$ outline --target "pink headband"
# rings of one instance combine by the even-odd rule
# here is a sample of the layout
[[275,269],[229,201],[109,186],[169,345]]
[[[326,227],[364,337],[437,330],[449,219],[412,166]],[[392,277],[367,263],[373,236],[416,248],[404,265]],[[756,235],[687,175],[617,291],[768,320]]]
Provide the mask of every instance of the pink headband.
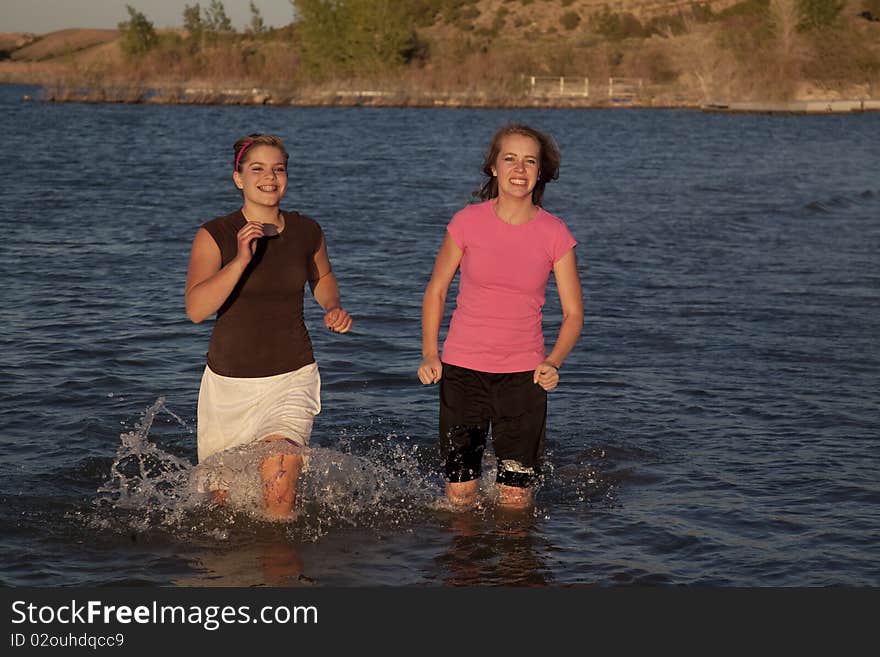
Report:
[[234,171],[238,170],[241,157],[245,151],[255,140],[255,138],[248,138],[239,150],[235,160],[234,167]]

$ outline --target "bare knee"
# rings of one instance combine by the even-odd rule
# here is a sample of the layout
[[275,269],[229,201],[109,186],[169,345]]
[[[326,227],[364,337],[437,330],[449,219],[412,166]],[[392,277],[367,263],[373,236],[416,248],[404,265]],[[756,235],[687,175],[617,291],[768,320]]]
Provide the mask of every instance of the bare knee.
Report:
[[[297,452],[279,451],[268,455],[261,463],[261,475],[264,481],[275,481],[282,482],[291,479],[295,480],[299,475],[304,463],[303,455]],[[283,441],[292,444],[298,450],[299,446],[285,436],[272,436],[263,439],[270,443]]]
[[268,515],[275,517],[288,517],[292,512],[296,501],[297,487],[297,481],[303,466],[303,459],[300,454],[276,453],[265,458],[261,464],[260,471],[263,486],[264,508]]
[[298,454],[274,454],[265,458],[261,465],[261,475],[264,482],[269,483],[277,482],[280,483],[295,480],[298,476],[302,468],[303,462],[302,456]]

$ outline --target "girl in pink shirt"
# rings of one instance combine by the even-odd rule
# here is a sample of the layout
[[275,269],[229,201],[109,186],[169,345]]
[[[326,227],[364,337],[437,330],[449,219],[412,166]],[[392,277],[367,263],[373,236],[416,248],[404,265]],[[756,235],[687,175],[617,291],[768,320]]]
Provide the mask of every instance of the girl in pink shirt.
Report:
[[[423,298],[422,317],[423,360],[418,372],[422,384],[440,383],[440,440],[447,481],[446,493],[452,504],[469,505],[476,499],[483,455],[490,426],[498,467],[496,486],[500,504],[525,508],[532,502],[531,490],[537,480],[545,433],[547,393],[559,383],[559,368],[578,340],[583,324],[582,295],[574,250],[576,242],[563,222],[540,206],[546,183],[558,177],[560,155],[552,137],[528,126],[513,123],[497,131],[490,145],[482,170],[488,178],[479,192],[484,202],[464,207],[451,220]],[[541,323],[546,287],[551,271],[555,277],[563,315],[559,336],[547,355]],[[449,285],[460,268],[459,295],[440,358],[439,331]]]

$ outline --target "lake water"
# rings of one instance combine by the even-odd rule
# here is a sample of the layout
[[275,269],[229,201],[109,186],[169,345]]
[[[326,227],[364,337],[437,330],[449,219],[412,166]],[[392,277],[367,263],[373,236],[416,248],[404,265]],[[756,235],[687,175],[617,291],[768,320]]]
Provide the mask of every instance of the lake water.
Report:
[[[679,110],[511,110],[249,107],[55,104],[21,100],[33,87],[0,86],[4,132],[0,200],[2,299],[0,306],[0,585],[292,586],[615,585],[811,586],[880,584],[880,152],[880,113],[815,116],[726,115]],[[565,220],[575,236],[585,300],[585,331],[550,398],[545,477],[532,512],[499,511],[487,489],[479,508],[465,513],[444,509],[436,441],[437,388],[418,384],[421,296],[446,224],[479,184],[482,153],[495,129],[513,119],[553,132],[564,154],[560,180],[548,186],[544,206]],[[323,410],[314,423],[312,467],[302,482],[300,518],[288,525],[264,523],[247,508],[213,509],[188,491],[195,454],[196,399],[211,323],[192,325],[183,312],[183,288],[191,239],[201,222],[239,207],[228,164],[234,139],[251,131],[280,133],[291,150],[290,187],[285,204],[320,221],[355,330],[342,337],[321,330],[319,307],[307,299],[307,316],[323,378]],[[559,325],[558,299],[550,282],[544,331],[551,342]]]

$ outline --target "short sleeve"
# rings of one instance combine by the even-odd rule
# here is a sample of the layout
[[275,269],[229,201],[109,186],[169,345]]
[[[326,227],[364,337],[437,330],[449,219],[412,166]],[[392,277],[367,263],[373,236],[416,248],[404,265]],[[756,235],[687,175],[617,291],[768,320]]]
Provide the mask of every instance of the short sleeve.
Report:
[[245,222],[243,218],[236,222],[236,212],[231,215],[216,218],[201,225],[214,240],[220,250],[221,256],[221,262],[223,267],[237,255],[237,233],[240,228]]
[[552,260],[554,264],[562,257],[577,245],[577,242],[565,224],[560,219],[556,227],[552,250]]
[[320,277],[315,260],[315,257],[319,251],[325,239],[323,230],[318,222],[309,216],[301,214],[296,211],[286,216],[292,228],[294,225],[296,230],[306,238],[302,241],[306,250],[305,254],[308,280],[314,284]]
[[463,212],[457,212],[447,226],[447,231],[455,243],[458,248],[464,251],[466,244],[465,227],[466,223]]
[[318,222],[312,219],[313,225],[314,236],[314,240],[313,253],[317,253],[320,249],[321,245],[325,240],[324,234],[323,230]]

